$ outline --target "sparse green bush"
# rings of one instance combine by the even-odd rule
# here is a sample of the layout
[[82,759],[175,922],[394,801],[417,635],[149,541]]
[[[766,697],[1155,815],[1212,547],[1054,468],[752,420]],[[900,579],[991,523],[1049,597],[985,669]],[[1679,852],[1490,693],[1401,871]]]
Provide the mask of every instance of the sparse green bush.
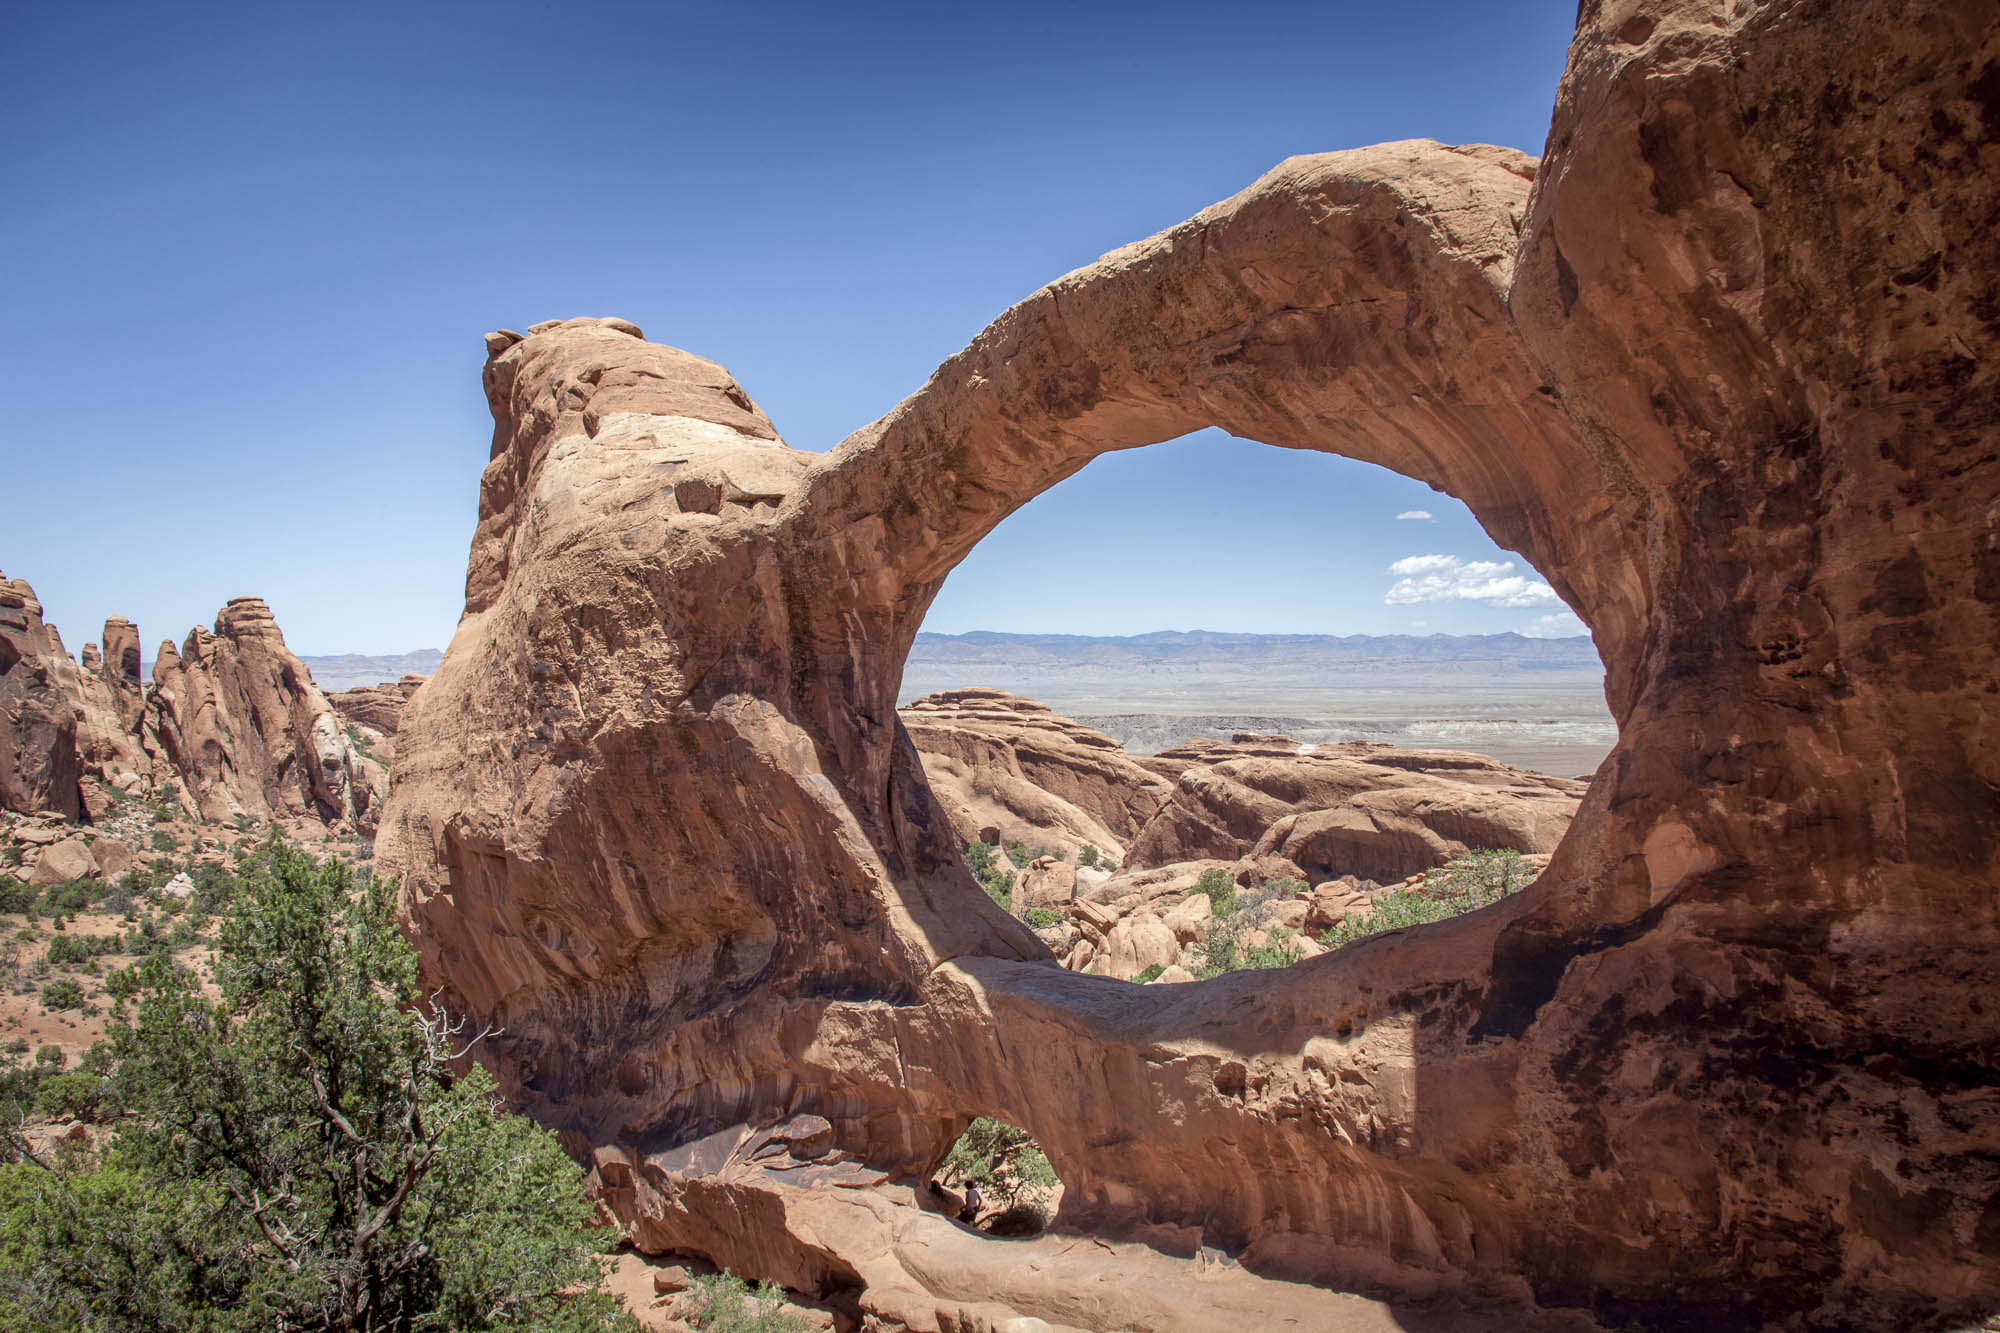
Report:
[[726,1271],[717,1274],[701,1275],[691,1278],[686,1314],[687,1323],[703,1333],[807,1333],[806,1322],[783,1305],[783,1290],[766,1281],[753,1287]]
[[155,829],[151,836],[150,842],[153,849],[158,852],[172,852],[178,849],[179,843],[172,833],[165,829]]
[[96,1120],[107,1099],[106,1081],[98,1074],[81,1070],[53,1074],[41,1080],[36,1092],[35,1107],[40,1114],[55,1119],[74,1119],[91,1122]]
[[65,933],[52,940],[45,956],[51,967],[81,966],[98,957],[123,952],[123,941],[117,935],[91,936]]
[[1006,856],[1017,869],[1025,868],[1030,862],[1048,854],[1039,848],[1031,849],[1017,842],[1006,847]]
[[1134,978],[1134,984],[1147,984],[1157,979],[1165,970],[1163,965],[1155,963],[1149,965],[1138,973]]
[[1479,850],[1427,872],[1420,888],[1395,890],[1374,898],[1372,914],[1360,920],[1349,916],[1319,937],[1329,948],[1337,948],[1374,935],[1439,921],[1485,907],[1525,887],[1531,881],[1520,853],[1508,849]]
[[8,878],[0,878],[0,913],[32,914],[37,894],[33,888],[24,882]]
[[42,897],[42,910],[52,915],[72,916],[89,908],[102,893],[104,887],[100,882],[86,878],[78,878],[44,889]]
[[1013,873],[995,859],[995,847],[982,841],[976,841],[967,846],[966,863],[974,879],[988,896],[1004,910],[1012,912]]
[[[1229,971],[1281,969],[1301,960],[1304,951],[1295,943],[1296,931],[1269,923],[1271,904],[1294,894],[1303,885],[1289,880],[1266,881],[1254,889],[1239,893],[1223,871],[1210,869],[1197,883],[1197,892],[1206,891],[1216,909],[1199,946],[1201,961],[1196,971],[1197,979],[1206,979]],[[1267,937],[1263,944],[1247,944],[1249,931],[1262,929]],[[1227,908],[1216,900],[1223,897]]]
[[1077,863],[1080,868],[1092,868],[1098,866],[1100,859],[1100,851],[1093,845],[1085,845],[1079,853]]
[[48,982],[41,987],[39,998],[43,1009],[49,1012],[82,1009],[85,1004],[85,996],[80,984],[73,979],[59,978]]
[[1212,868],[1202,871],[1192,891],[1208,897],[1215,917],[1219,919],[1229,916],[1236,910],[1238,897],[1236,884],[1227,872],[1218,868]]
[[1023,919],[1032,929],[1041,930],[1061,926],[1065,919],[1064,914],[1056,909],[1042,907],[1031,907],[1024,912]]

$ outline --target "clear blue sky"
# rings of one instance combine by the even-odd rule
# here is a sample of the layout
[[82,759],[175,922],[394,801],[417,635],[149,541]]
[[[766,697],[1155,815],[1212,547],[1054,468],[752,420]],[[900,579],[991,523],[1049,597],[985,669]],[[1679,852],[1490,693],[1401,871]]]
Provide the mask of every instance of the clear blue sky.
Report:
[[[299,652],[389,652],[444,644],[455,622],[490,424],[478,386],[484,330],[579,314],[615,314],[732,368],[796,447],[821,450],[892,406],[1000,311],[1044,282],[1235,192],[1285,155],[1419,136],[1541,148],[1574,12],[1573,0],[1525,3],[756,6],[583,3],[104,4],[5,3],[7,79],[0,83],[0,245],[10,262],[0,340],[0,570],[32,581],[73,651],[113,612],[138,620],[148,655],[243,592],[265,596]],[[1205,435],[1102,460],[1011,518],[953,575],[929,627],[1126,633],[1163,628],[1352,632],[1520,630],[1556,613],[1453,501],[1374,468]]]

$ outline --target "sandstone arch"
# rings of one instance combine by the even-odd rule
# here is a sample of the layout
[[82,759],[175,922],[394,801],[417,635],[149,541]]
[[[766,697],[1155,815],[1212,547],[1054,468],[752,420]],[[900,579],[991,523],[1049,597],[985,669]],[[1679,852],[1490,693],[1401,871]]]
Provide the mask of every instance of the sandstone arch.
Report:
[[[608,321],[576,320],[490,338],[486,385],[497,423],[458,636],[403,721],[381,854],[407,881],[412,927],[452,1002],[508,1029],[491,1058],[512,1093],[595,1152],[608,1193],[645,1226],[728,1245],[689,1174],[707,1136],[822,1117],[840,1151],[887,1172],[920,1170],[963,1116],[994,1113],[1031,1131],[1065,1179],[1064,1223],[1168,1246],[1223,1245],[1262,1271],[1417,1292],[1464,1286],[1641,1319],[1915,1321],[1997,1300],[2000,1244],[1995,1023],[2000,762],[1990,704],[2000,632],[2000,260],[1994,237],[1999,37],[1971,6],[1586,2],[1540,172],[1508,151],[1409,143],[1290,161],[1229,202],[1059,281],[1009,312],[900,408],[824,457],[792,452],[725,370]],[[1540,569],[1594,628],[1622,738],[1540,887],[1485,914],[1268,975],[1150,991],[1065,973],[968,884],[892,709],[902,656],[949,567],[1010,509],[1101,453],[1209,424],[1289,447],[1330,448],[1433,481]],[[834,1261],[775,1249],[753,1260],[783,1280]]]

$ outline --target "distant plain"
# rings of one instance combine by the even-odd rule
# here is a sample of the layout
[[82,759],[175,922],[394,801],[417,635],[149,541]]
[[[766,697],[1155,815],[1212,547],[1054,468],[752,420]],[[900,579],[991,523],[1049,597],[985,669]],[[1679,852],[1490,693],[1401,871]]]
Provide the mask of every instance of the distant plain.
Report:
[[1566,776],[1589,777],[1609,751],[1618,733],[1604,702],[1602,669],[1587,639],[1533,640],[1514,636],[1344,637],[1186,634],[1100,639],[1081,636],[943,635],[920,635],[906,666],[900,702],[942,690],[985,686],[1024,695],[1110,735],[1135,754],[1149,754],[1199,735],[1225,739],[1235,731],[1280,732],[1309,745],[1364,739],[1420,749],[1471,750],[1514,765]]

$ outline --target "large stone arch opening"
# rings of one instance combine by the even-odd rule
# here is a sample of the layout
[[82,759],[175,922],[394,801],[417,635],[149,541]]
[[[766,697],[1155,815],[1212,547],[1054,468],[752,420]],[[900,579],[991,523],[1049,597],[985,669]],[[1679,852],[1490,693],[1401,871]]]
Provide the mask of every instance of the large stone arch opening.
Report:
[[[899,408],[823,457],[790,451],[728,372],[614,321],[576,320],[491,336],[485,379],[496,422],[458,636],[404,721],[378,855],[405,883],[411,928],[446,1002],[506,1031],[486,1054],[511,1096],[566,1132],[640,1242],[698,1249],[798,1288],[835,1278],[827,1255],[741,1223],[798,1203],[761,1163],[904,1179],[938,1159],[948,1127],[987,1114],[1031,1132],[1066,1185],[1059,1224],[1181,1251],[1218,1247],[1263,1273],[1408,1293],[1474,1290],[1725,1328],[1791,1316],[1890,1326],[1971,1310],[2000,1292],[1991,996],[2000,980],[2000,745],[1993,714],[2000,332],[1970,313],[2000,307],[1978,71],[2000,61],[1989,25],[1895,0],[1848,6],[1837,26],[1799,8],[1585,4],[1545,159],[1417,142],[1288,161],[1233,200],[1060,280],[1011,309]],[[1105,451],[1143,446],[1201,427],[1378,462],[1456,495],[1593,627],[1621,737],[1534,899],[1254,979],[1226,976],[1167,995],[1060,971],[1031,935],[972,890],[894,713],[898,669],[945,573],[1014,507]]]

